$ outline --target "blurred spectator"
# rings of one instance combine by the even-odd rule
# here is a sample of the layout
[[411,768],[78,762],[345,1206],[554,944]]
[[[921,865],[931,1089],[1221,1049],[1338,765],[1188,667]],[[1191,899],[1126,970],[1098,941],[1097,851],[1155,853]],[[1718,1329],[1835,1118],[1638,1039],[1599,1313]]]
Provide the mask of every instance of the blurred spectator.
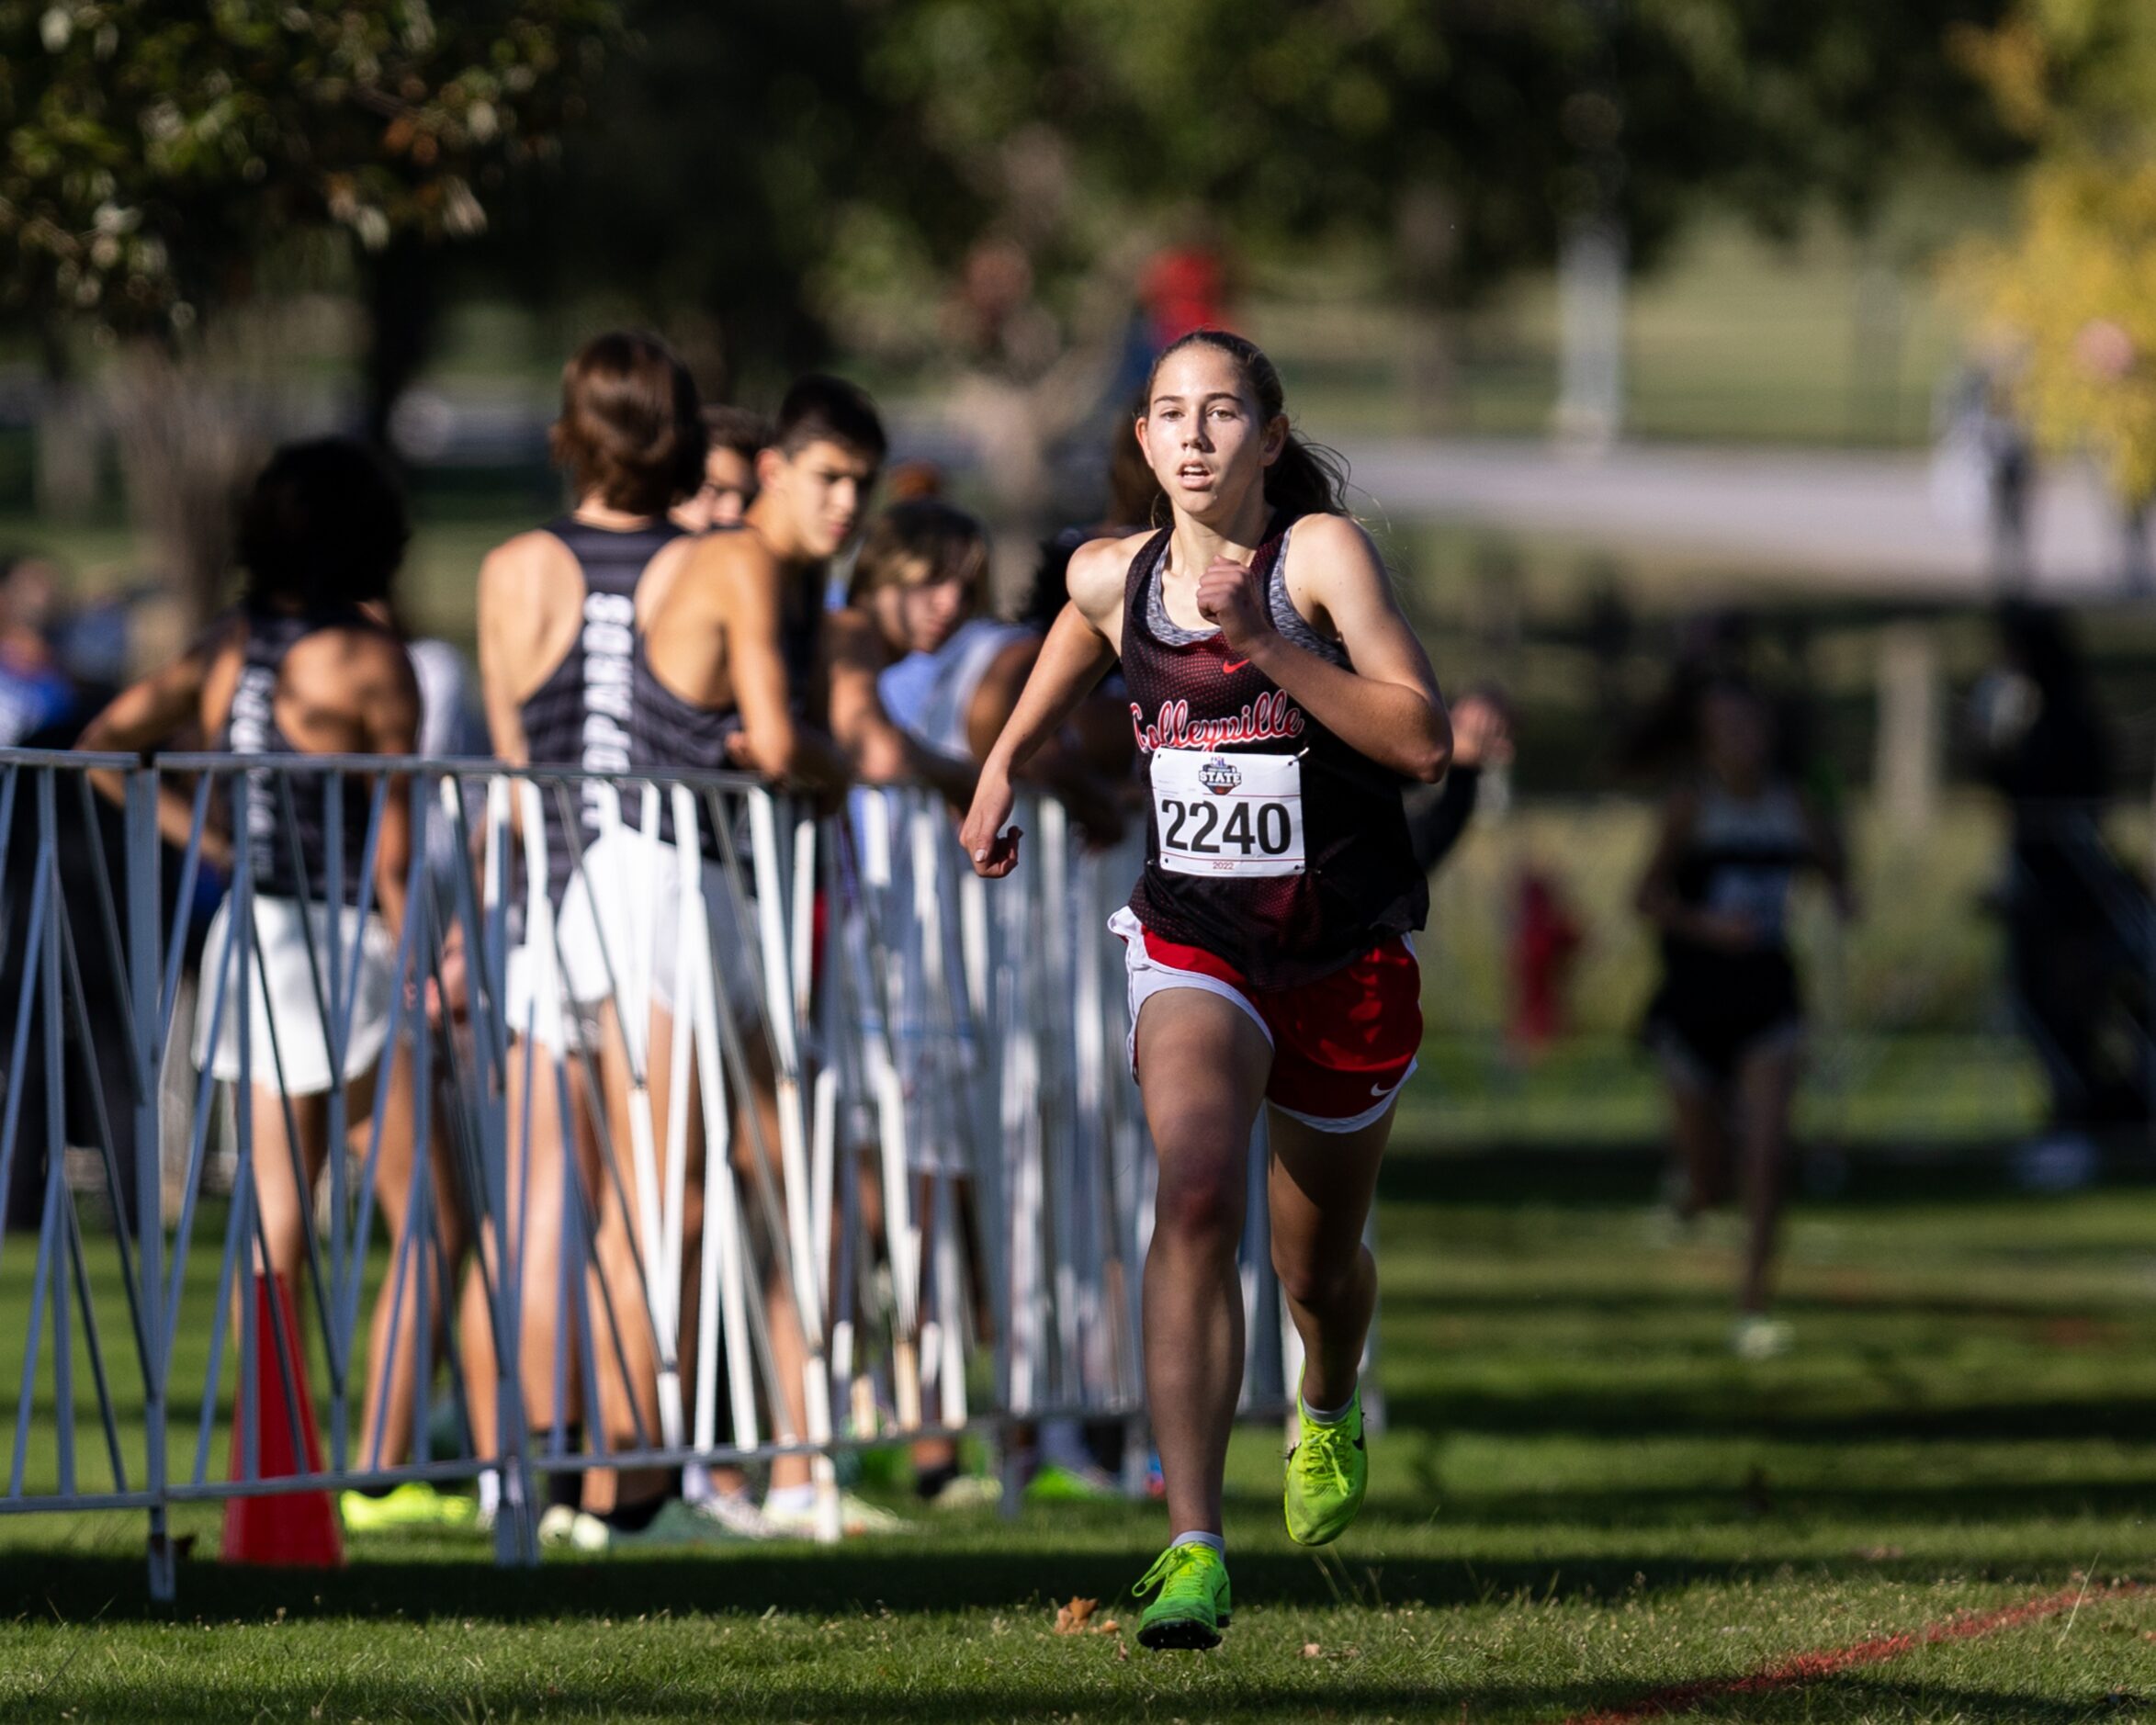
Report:
[[887,501],[893,503],[943,497],[945,490],[944,477],[940,467],[933,461],[913,457],[895,463],[885,473],[885,485]]
[[2010,405],[2007,379],[1997,366],[1978,361],[1958,371],[1943,392],[1935,417],[1935,448],[1929,479],[1934,508],[1950,524],[1965,528],[1982,525],[1988,530],[1992,579],[2000,592],[2018,591],[2029,581],[2029,510],[2036,468],[2032,441]]
[[726,404],[706,404],[700,412],[707,441],[701,486],[672,509],[672,520],[694,534],[739,524],[757,492],[756,456],[771,440],[770,422],[747,409]]
[[41,558],[23,557],[0,559],[0,747],[20,746],[72,718],[77,700],[73,682],[61,667],[51,636],[59,596],[56,570]]
[[2064,618],[2048,607],[2012,603],[1999,613],[2001,660],[1978,684],[1969,716],[1981,772],[2010,803],[2011,830],[2000,901],[2007,927],[2009,978],[2020,1020],[2047,1071],[2053,1132],[2063,1143],[2099,1126],[2148,1118],[2142,1062],[2118,1045],[2138,1046],[2141,1038],[2108,1036],[2122,1013],[2139,1011],[2146,908],[2139,885],[2111,853],[2100,829],[2114,759],[2112,733]]
[[1789,1329],[1767,1314],[1785,1178],[1789,1122],[1803,1037],[1802,1002],[1786,930],[1787,904],[1797,874],[1809,867],[1823,872],[1847,915],[1846,877],[1838,844],[1789,775],[1778,770],[1773,711],[1750,685],[1724,675],[1690,682],[1691,767],[1665,801],[1660,837],[1637,894],[1637,909],[1659,932],[1663,976],[1642,1025],[1644,1039],[1662,1062],[1669,1092],[1685,1219],[1723,1201],[1741,1186],[1747,1212],[1747,1238],[1733,1347],[1744,1358],[1764,1358],[1787,1348]]
[[1170,246],[1155,254],[1146,266],[1139,287],[1139,298],[1152,350],[1155,355],[1191,331],[1205,328],[1226,328],[1226,272],[1218,248],[1201,239],[1186,244]]
[[1435,870],[1462,837],[1476,806],[1485,771],[1500,775],[1509,768],[1513,753],[1509,707],[1501,692],[1492,688],[1473,690],[1452,705],[1450,715],[1455,743],[1451,769],[1438,786],[1409,785],[1403,799],[1411,840],[1418,866],[1426,873]]
[[1563,1034],[1565,1028],[1565,991],[1573,964],[1584,933],[1568,907],[1556,877],[1541,868],[1523,868],[1518,878],[1517,909],[1512,933],[1511,965],[1514,997],[1509,1035],[1516,1049],[1525,1055],[1538,1053]]

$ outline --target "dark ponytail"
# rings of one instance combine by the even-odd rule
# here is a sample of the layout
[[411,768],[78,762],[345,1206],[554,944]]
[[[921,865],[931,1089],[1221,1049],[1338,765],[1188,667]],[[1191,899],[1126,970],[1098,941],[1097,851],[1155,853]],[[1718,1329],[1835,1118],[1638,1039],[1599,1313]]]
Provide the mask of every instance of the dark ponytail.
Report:
[[[1345,460],[1333,449],[1305,441],[1291,428],[1279,456],[1264,473],[1264,495],[1274,508],[1292,517],[1312,513],[1349,515],[1345,496],[1349,476]],[[1202,328],[1182,335],[1162,351],[1155,362],[1146,394],[1148,400],[1160,366],[1172,354],[1197,344],[1209,345],[1227,355],[1236,365],[1267,423],[1284,413],[1284,391],[1276,367],[1260,348],[1244,337],[1217,329]]]

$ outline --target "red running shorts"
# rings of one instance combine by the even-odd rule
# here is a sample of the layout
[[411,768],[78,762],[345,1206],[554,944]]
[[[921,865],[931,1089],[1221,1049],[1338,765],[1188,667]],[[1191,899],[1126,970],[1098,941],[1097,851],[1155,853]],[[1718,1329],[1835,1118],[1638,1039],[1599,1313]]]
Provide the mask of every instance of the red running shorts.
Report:
[[1126,906],[1112,918],[1108,928],[1123,941],[1131,1027],[1125,1048],[1134,1077],[1137,1076],[1135,1029],[1144,1001],[1169,988],[1197,988],[1236,1003],[1263,1030],[1274,1052],[1266,1099],[1292,1118],[1323,1132],[1349,1133],[1376,1122],[1415,1069],[1423,1029],[1418,966],[1410,937],[1385,940],[1341,969],[1300,987],[1259,990],[1223,960],[1202,949],[1173,942],[1144,928]]

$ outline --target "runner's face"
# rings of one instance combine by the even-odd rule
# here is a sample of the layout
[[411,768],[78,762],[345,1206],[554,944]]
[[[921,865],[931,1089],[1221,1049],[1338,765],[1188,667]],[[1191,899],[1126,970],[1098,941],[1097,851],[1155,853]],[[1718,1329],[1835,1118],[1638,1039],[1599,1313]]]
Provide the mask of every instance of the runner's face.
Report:
[[765,488],[788,518],[800,549],[812,558],[835,556],[849,541],[864,513],[864,507],[877,473],[877,460],[864,453],[834,442],[818,440],[790,457],[778,450],[768,451],[762,472]]
[[1749,789],[1764,776],[1770,761],[1772,739],[1767,712],[1759,699],[1742,690],[1716,689],[1704,695],[1700,713],[1702,753],[1710,771],[1733,789]]
[[1146,417],[1138,423],[1138,434],[1155,475],[1174,507],[1202,521],[1234,512],[1279,454],[1287,431],[1284,417],[1266,423],[1232,356],[1216,347],[1200,342],[1177,351],[1161,365],[1155,378]]

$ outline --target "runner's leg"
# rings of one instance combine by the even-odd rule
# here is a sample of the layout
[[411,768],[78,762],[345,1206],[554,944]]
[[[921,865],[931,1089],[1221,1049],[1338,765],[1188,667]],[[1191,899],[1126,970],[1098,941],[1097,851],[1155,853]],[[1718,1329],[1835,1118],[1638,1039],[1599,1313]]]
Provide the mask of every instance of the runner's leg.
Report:
[[1800,1066],[1800,1050],[1788,1039],[1779,1039],[1747,1053],[1740,1065],[1736,1083],[1738,1123],[1742,1140],[1747,1224],[1745,1258],[1739,1307],[1746,1314],[1766,1313],[1769,1302],[1776,1246],[1786,1180],[1790,1111]]
[[1251,1131],[1270,1065],[1271,1049],[1265,1033],[1242,1007],[1212,992],[1177,987],[1150,996],[1141,1009],[1135,1032],[1141,1089],[1159,1162],[1155,1225],[1145,1269],[1143,1316],[1147,1403],[1165,1477],[1172,1533],[1220,1533],[1225,1455],[1242,1380],[1245,1316],[1236,1261],[1246,1206],[1246,1171]]
[[1362,1237],[1394,1111],[1352,1133],[1326,1133],[1274,1109],[1268,1123],[1272,1157],[1268,1183],[1272,1262],[1305,1354],[1302,1395],[1310,1407],[1322,1410],[1344,1406],[1353,1393],[1376,1299],[1376,1271]]

